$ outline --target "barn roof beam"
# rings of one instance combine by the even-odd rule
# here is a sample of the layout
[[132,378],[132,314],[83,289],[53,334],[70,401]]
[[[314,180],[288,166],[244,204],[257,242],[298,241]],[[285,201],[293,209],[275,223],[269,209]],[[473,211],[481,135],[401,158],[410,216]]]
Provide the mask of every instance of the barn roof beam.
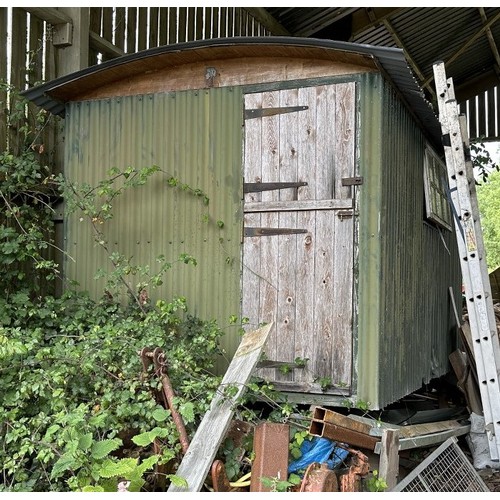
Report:
[[[469,38],[451,57],[444,61],[445,65],[449,65],[464,53],[479,37],[483,36],[488,29],[496,22],[500,19],[500,13],[499,13],[493,17],[485,23],[484,23],[482,28]],[[428,77],[423,84],[425,86],[429,85],[434,79],[434,76]]]
[[[489,26],[486,30],[486,34],[492,52],[494,56],[495,62],[496,63],[494,67],[495,72],[499,77],[500,73],[500,57],[497,45],[494,38]],[[481,18],[483,22],[483,25],[487,23],[488,20],[485,11],[484,7],[479,7],[479,11]]]
[[89,31],[89,36],[90,44],[94,49],[111,57],[119,57],[125,55],[125,51],[114,45],[93,31]]
[[44,21],[52,25],[54,31],[52,37],[52,42],[55,47],[62,47],[72,45],[73,41],[73,19],[67,14],[55,8],[49,7],[25,7],[24,10]]
[[274,35],[282,35],[291,36],[292,34],[268,12],[265,8],[261,7],[244,7],[243,9],[245,10]]
[[303,23],[298,23],[294,31],[294,36],[309,37],[316,33],[333,24],[356,11],[357,8],[350,8],[340,7],[342,8],[318,9],[317,13],[307,18]]
[[371,28],[379,25],[391,16],[399,11],[403,10],[403,8],[379,7],[368,7],[364,8],[359,8],[354,11],[352,15],[352,30],[351,39],[359,33]]
[[[406,58],[411,67],[414,72],[418,77],[421,82],[425,80],[425,76],[417,64],[411,56],[405,46],[405,45],[395,29],[387,18],[385,18],[381,21],[387,30],[391,35],[395,42],[400,48],[404,50]],[[432,97],[435,97],[435,89],[428,84],[424,85],[430,93]]]

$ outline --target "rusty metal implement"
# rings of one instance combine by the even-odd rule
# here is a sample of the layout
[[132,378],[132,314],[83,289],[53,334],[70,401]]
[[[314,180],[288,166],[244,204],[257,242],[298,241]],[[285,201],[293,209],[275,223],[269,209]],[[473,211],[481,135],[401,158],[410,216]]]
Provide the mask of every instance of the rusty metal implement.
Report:
[[139,352],[145,373],[148,373],[149,367],[152,363],[154,367],[154,372],[160,379],[162,386],[162,394],[165,406],[170,410],[172,417],[178,431],[183,454],[185,454],[189,446],[189,440],[184,423],[180,414],[176,409],[173,402],[175,395],[172,385],[167,373],[167,365],[165,356],[161,348],[154,349],[144,348]]

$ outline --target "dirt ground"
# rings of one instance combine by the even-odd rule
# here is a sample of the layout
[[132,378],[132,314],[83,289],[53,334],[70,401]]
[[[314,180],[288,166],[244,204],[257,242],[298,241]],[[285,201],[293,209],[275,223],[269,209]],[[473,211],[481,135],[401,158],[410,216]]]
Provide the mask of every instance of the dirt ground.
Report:
[[477,471],[478,473],[485,483],[488,488],[491,492],[500,492],[500,471],[492,469],[485,469]]

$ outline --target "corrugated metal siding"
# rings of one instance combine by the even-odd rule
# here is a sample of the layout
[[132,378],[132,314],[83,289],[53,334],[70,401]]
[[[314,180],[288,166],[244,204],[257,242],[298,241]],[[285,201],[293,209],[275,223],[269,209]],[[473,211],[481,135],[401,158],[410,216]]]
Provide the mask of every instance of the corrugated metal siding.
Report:
[[[109,168],[141,167],[158,165],[163,172],[154,175],[146,185],[130,191],[114,203],[114,219],[105,225],[109,247],[128,257],[132,255],[134,264],[155,266],[156,257],[162,253],[172,262],[183,252],[194,256],[198,262],[196,268],[178,263],[168,272],[163,286],[152,294],[153,299],[162,298],[169,300],[176,295],[186,296],[189,312],[205,319],[217,319],[220,326],[225,327],[231,314],[239,314],[240,303],[241,203],[242,184],[241,167],[242,123],[242,99],[240,91],[227,88],[118,98],[69,104],[66,122],[66,173],[72,179],[94,185],[104,178]],[[105,253],[95,245],[87,223],[78,222],[78,214],[68,220],[66,234],[66,248],[75,261],[66,259],[66,275],[96,296],[102,293],[104,282],[93,280],[97,267],[109,268]],[[210,199],[209,206],[204,205],[201,198],[166,185],[170,176],[206,193]],[[240,339],[234,332],[225,339],[225,346],[231,356]],[[224,228],[220,228],[217,221],[224,221]]]
[[379,321],[380,299],[380,269],[381,263],[379,235],[380,219],[380,212],[377,207],[381,205],[381,171],[382,167],[381,148],[383,138],[381,133],[380,120],[382,113],[382,79],[380,74],[366,74],[361,79],[359,94],[360,113],[358,129],[359,171],[363,179],[363,184],[358,191],[359,232],[358,237],[358,271],[356,275],[358,302],[355,306],[358,316],[354,326],[357,331],[354,336],[357,341],[354,364],[357,376],[356,391],[357,397],[377,406],[380,370],[379,356],[380,328]]
[[[359,361],[367,364],[358,366],[360,377],[359,395],[382,407],[421,387],[422,383],[446,373],[453,340],[449,331],[453,322],[448,290],[451,285],[459,294],[460,280],[459,263],[454,234],[448,231],[442,231],[444,243],[438,230],[424,222],[424,188],[423,184],[424,140],[421,132],[406,109],[402,107],[393,90],[386,84],[380,89],[380,82],[368,82],[375,77],[367,76],[366,92],[373,97],[365,96],[361,127],[380,127],[380,131],[363,132],[360,147],[370,152],[363,151],[361,169],[375,185],[363,186],[360,195],[360,245],[367,247],[361,238],[369,238],[372,250],[365,254],[360,246],[360,273],[367,272],[369,277],[360,276],[360,306]],[[377,226],[373,215],[368,219],[363,219],[363,207],[365,203],[372,206],[378,187],[381,187],[379,220]],[[373,308],[377,301],[379,309],[378,327],[366,320],[360,320],[367,303]],[[377,347],[378,360],[369,358],[369,354],[361,350],[369,347],[371,352]],[[369,142],[380,133],[380,147]],[[375,116],[382,109],[382,127]],[[370,322],[377,320],[372,310]],[[378,339],[372,338],[378,328]],[[378,236],[378,246],[372,240]],[[378,288],[369,288],[378,282]],[[379,387],[374,395],[375,383]]]

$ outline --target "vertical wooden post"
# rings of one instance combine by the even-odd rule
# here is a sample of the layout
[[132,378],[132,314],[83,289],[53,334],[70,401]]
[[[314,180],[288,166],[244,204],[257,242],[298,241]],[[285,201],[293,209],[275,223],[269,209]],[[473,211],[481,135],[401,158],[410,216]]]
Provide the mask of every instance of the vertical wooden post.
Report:
[[[0,8],[0,81],[7,82],[7,8]],[[2,151],[6,148],[7,140],[7,133],[6,112],[3,110],[7,108],[7,94],[5,90],[0,89],[0,111],[2,111],[2,116],[0,119],[0,151]]]
[[387,488],[389,491],[396,486],[399,469],[399,434],[398,430],[384,429],[381,441],[381,450],[379,462],[379,477],[387,482]]
[[72,41],[71,45],[58,48],[57,53],[57,77],[62,76],[88,67],[89,55],[89,36],[90,8],[86,7],[60,7],[59,10],[70,17],[73,22],[73,28]]

